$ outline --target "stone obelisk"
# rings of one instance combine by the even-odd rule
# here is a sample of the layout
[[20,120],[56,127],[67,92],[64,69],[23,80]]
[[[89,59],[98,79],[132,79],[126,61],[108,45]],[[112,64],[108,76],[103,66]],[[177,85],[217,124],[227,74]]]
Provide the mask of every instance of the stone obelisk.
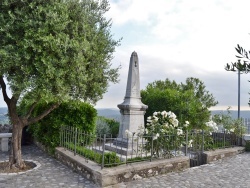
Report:
[[139,65],[139,61],[138,56],[136,52],[131,53],[127,82],[126,93],[125,95],[124,102],[118,105],[118,107],[120,110],[121,116],[121,120],[119,129],[119,133],[116,144],[125,147],[129,147],[129,142],[126,135],[125,131],[128,130],[133,133],[138,132],[138,128],[141,126],[145,127],[144,126],[144,117],[146,110],[149,107],[141,102],[140,87]]

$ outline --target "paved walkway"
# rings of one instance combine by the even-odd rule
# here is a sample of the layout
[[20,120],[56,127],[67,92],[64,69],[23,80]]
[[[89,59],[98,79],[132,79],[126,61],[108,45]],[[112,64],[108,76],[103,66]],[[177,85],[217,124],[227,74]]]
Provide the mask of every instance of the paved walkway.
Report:
[[133,188],[139,187],[168,188],[203,188],[201,187],[208,188],[250,188],[250,153],[245,153],[232,157],[226,158],[222,160],[214,162],[214,163],[188,169],[183,172],[177,173],[171,173],[163,175],[135,181],[124,184],[125,183],[121,184],[117,187],[126,187]]
[[[138,187],[141,188],[147,187],[160,188],[164,187],[179,188],[198,188],[202,187],[211,188],[250,188],[250,153],[246,153],[215,162],[213,164],[205,165],[185,170],[184,172],[176,173],[171,173],[164,175],[149,178],[120,184],[112,187],[123,188],[123,187],[134,188]],[[37,161],[42,165],[38,169],[19,175],[0,175],[0,188],[24,188],[28,187],[37,188],[59,188],[66,187],[64,188],[77,187],[99,187],[80,175],[77,174],[67,167],[45,153],[43,152],[35,146],[23,146],[23,158],[27,160],[33,160]],[[0,152],[0,160],[6,160],[8,157],[6,152]]]
[[[82,187],[90,188],[94,188],[99,187],[90,181],[78,174],[72,171],[72,170],[55,159],[51,157],[35,146],[23,146],[23,159],[28,160],[32,160],[36,161],[42,165],[35,170],[18,175],[0,175],[0,188],[72,188],[70,187],[79,188],[84,188]],[[8,152],[0,152],[0,161],[8,159]]]

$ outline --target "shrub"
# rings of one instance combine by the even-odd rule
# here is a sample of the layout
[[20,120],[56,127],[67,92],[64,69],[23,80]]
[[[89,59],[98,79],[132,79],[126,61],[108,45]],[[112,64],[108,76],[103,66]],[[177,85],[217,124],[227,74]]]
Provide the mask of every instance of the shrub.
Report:
[[[73,126],[89,133],[95,133],[95,128],[97,113],[95,109],[90,104],[84,103],[80,101],[73,100],[68,102],[62,103],[58,108],[54,110],[48,115],[40,121],[38,123],[34,124],[29,127],[29,131],[37,141],[41,142],[44,145],[49,148],[49,152],[54,152],[55,147],[59,146],[60,138],[59,131],[60,133],[60,127],[63,125]],[[36,116],[49,106],[51,103],[48,104],[44,102],[37,104],[32,115]],[[26,109],[26,107],[21,104],[19,109]]]
[[245,147],[245,151],[248,152],[250,152],[250,141],[246,141]]
[[100,116],[98,116],[97,121],[96,128],[96,132],[98,135],[102,135],[106,134],[106,135],[108,138],[111,134],[112,136],[113,137],[117,137],[119,130],[119,122],[115,121],[117,120],[107,118]]
[[100,117],[100,115],[97,119],[96,124],[96,133],[97,135],[101,135],[101,136],[105,134],[107,135],[111,134],[110,128],[107,122],[105,117]]
[[[99,164],[102,164],[102,154],[98,153],[97,152],[87,148],[80,146],[76,146],[76,152],[81,155],[88,159],[93,161]],[[117,156],[115,152],[105,152],[104,155],[104,165],[108,167],[116,166],[122,163],[118,156]],[[74,144],[72,143],[67,143],[67,148],[74,150]]]
[[[154,112],[153,115],[148,117],[147,120],[146,128],[140,126],[137,136],[144,138],[147,141],[145,145],[145,149],[148,151],[151,151],[154,156],[159,157],[167,157],[171,156],[171,150],[175,150],[180,148],[180,147],[184,142],[184,131],[189,126],[189,122],[185,120],[185,124],[183,126],[179,124],[179,122],[176,117],[176,116],[173,112],[169,111],[170,112],[163,111],[161,112]],[[132,137],[133,133],[132,134],[129,130],[125,130],[128,137]]]

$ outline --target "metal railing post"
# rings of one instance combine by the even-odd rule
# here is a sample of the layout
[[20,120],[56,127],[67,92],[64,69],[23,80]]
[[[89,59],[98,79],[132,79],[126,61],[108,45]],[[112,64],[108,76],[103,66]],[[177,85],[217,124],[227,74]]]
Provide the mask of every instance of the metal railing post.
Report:
[[60,147],[62,147],[62,132],[63,130],[61,125],[60,130]]
[[188,148],[188,130],[186,130],[186,141],[185,152],[185,156],[187,156]]
[[225,142],[226,138],[225,140],[226,134],[225,130],[224,129],[223,142],[223,148],[225,148]]
[[104,167],[104,161],[105,157],[104,159],[105,150],[106,136],[106,134],[104,134],[103,142],[103,146],[102,151],[103,149],[102,154],[102,160],[101,169],[105,168]]
[[153,153],[153,134],[152,132],[151,139],[151,152],[150,163],[152,161]]
[[203,154],[204,150],[204,130],[202,128],[202,146],[201,151]]
[[74,144],[74,157],[76,154],[76,150],[77,136],[77,128],[75,128],[75,133],[74,137],[75,135]]

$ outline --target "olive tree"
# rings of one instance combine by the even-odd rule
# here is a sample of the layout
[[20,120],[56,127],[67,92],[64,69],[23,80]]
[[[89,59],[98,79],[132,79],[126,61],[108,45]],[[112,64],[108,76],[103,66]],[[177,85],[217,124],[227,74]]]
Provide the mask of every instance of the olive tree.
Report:
[[[107,0],[86,0],[82,1],[76,0],[24,0],[20,1],[12,0],[2,0],[0,8],[0,84],[4,100],[6,102],[10,119],[13,126],[13,133],[10,156],[10,167],[22,168],[26,165],[22,159],[21,150],[21,140],[23,128],[42,119],[63,102],[72,99],[82,100],[93,104],[98,101],[107,90],[109,81],[115,83],[118,81],[118,68],[111,68],[111,62],[112,56],[116,46],[120,45],[120,40],[114,40],[110,30],[111,26],[111,21],[105,18],[105,13],[110,9]],[[53,104],[36,117],[31,117],[32,112],[36,105],[41,99],[49,102],[53,101]],[[19,115],[17,109],[18,104],[21,100],[25,100],[30,104],[30,108],[25,115]],[[7,84],[11,92],[9,96],[7,90]]]

